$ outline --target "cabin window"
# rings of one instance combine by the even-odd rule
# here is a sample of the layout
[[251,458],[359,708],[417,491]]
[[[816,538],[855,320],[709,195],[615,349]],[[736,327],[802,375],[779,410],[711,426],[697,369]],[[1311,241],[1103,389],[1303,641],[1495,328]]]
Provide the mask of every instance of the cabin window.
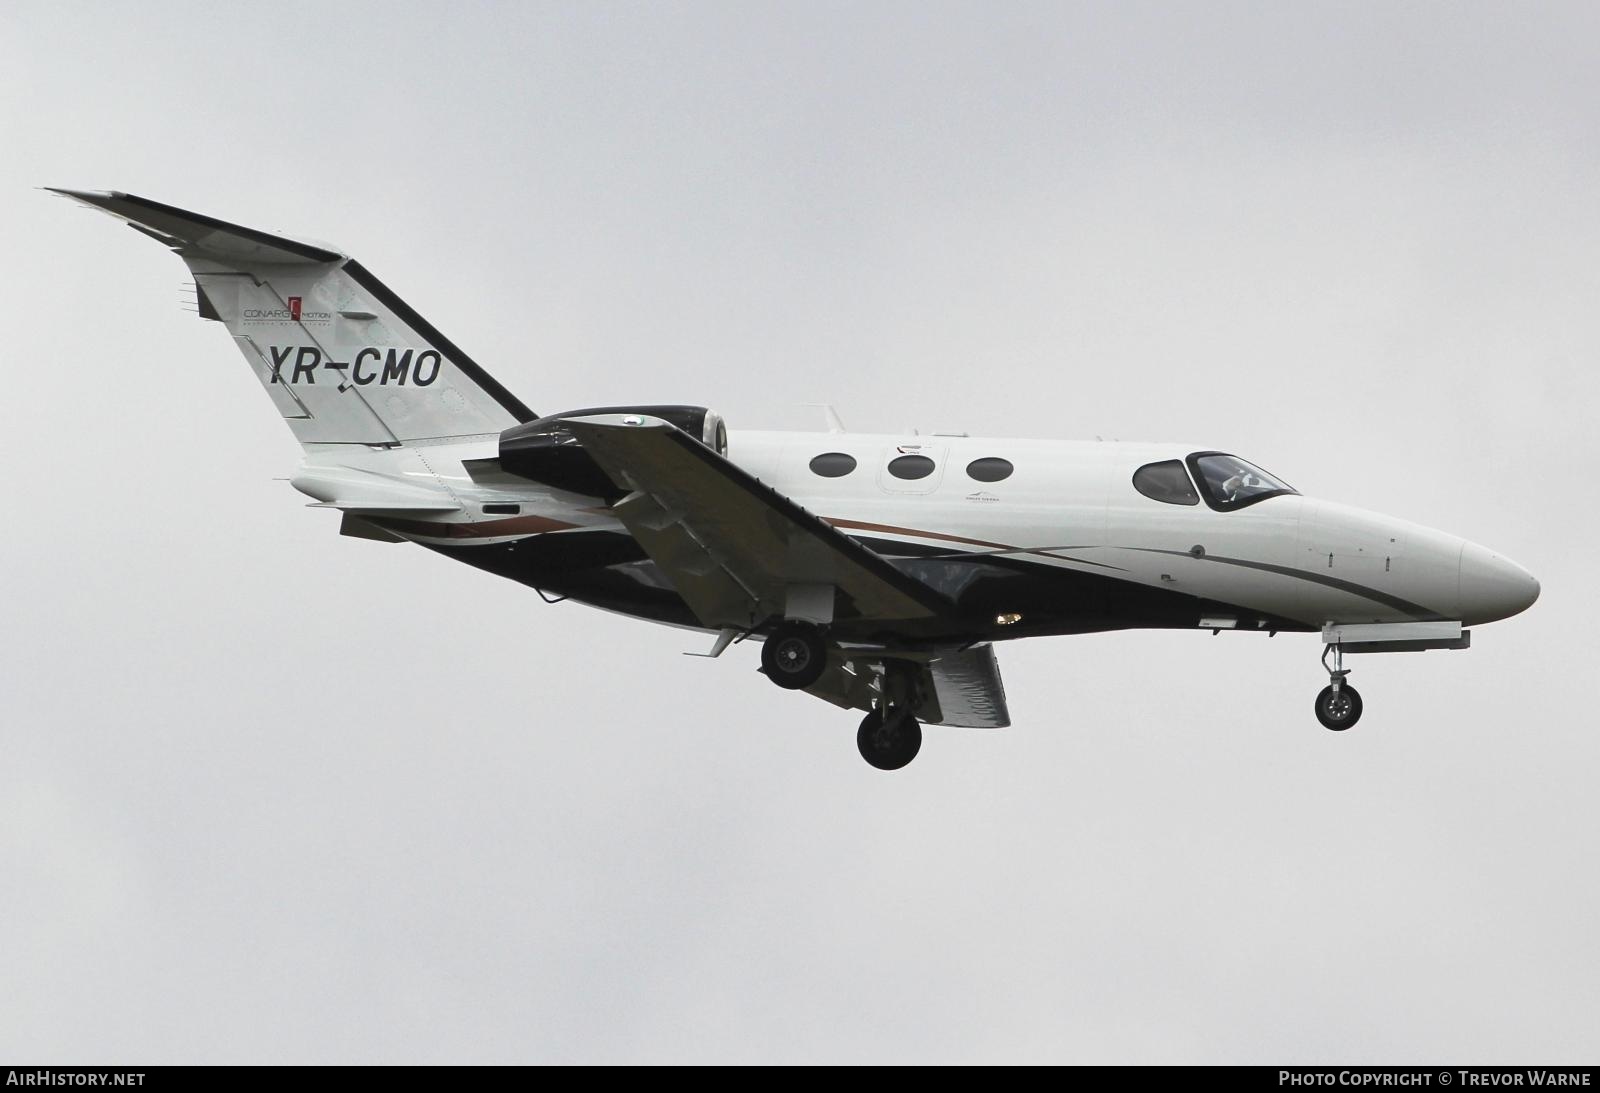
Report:
[[971,461],[966,468],[968,476],[974,480],[982,482],[998,482],[1010,477],[1014,470],[1013,464],[1008,460],[997,457],[984,457]]
[[906,480],[917,480],[925,478],[932,474],[936,466],[931,458],[920,455],[902,455],[890,461],[887,468],[892,476]]
[[855,458],[846,453],[833,452],[816,455],[809,463],[810,471],[819,476],[829,478],[836,478],[845,476],[856,470],[857,462]]
[[1141,466],[1133,475],[1132,482],[1136,490],[1144,496],[1163,503],[1192,506],[1197,505],[1200,500],[1181,461],[1174,459]]
[[1199,452],[1188,456],[1188,463],[1203,491],[1208,505],[1216,510],[1228,510],[1244,507],[1274,496],[1298,493],[1293,488],[1267,472],[1236,456],[1218,452]]

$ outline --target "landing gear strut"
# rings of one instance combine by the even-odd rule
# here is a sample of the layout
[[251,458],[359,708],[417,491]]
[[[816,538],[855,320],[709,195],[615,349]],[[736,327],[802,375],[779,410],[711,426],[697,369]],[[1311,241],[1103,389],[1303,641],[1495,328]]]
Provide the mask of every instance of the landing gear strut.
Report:
[[[1343,731],[1358,723],[1363,711],[1363,704],[1359,692],[1346,681],[1350,670],[1342,668],[1342,648],[1338,643],[1326,645],[1322,659],[1323,665],[1329,671],[1330,685],[1318,693],[1315,703],[1315,712],[1318,720],[1326,728],[1333,731]],[[1327,664],[1330,651],[1334,659],[1332,668]]]
[[827,651],[825,642],[816,628],[802,623],[786,622],[776,627],[764,642],[761,656],[763,669],[769,678],[781,688],[796,690],[811,686],[821,677],[827,667]]
[[857,741],[860,754],[872,766],[881,770],[896,770],[909,764],[918,754],[922,741],[921,726],[909,710],[897,707],[873,709],[863,720],[858,731]]

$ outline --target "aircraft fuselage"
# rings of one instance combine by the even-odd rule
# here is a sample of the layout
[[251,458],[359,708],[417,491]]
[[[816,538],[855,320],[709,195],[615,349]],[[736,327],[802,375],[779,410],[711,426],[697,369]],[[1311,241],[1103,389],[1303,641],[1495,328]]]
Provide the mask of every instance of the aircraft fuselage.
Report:
[[[959,629],[940,638],[986,640],[1143,627],[1310,631],[1335,623],[1392,623],[1455,619],[1472,626],[1516,614],[1537,598],[1538,582],[1511,561],[1460,537],[1338,503],[1283,492],[1230,511],[1198,499],[1180,504],[1147,496],[1133,485],[1137,470],[1207,450],[1186,445],[734,430],[726,453],[731,461],[958,605]],[[629,533],[590,498],[562,494],[533,482],[475,480],[464,462],[484,454],[476,445],[431,452],[426,462],[466,510],[439,520],[387,519],[383,526],[441,552],[555,594],[657,621],[698,627],[696,619]],[[897,476],[890,464],[909,456],[932,464],[920,478]]]

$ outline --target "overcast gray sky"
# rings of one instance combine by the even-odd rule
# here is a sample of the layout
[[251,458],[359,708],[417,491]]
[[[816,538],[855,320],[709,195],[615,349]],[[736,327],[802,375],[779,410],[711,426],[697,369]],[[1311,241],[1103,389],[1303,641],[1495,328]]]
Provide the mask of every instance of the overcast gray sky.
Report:
[[[1595,798],[1595,420],[1600,288],[1600,7],[1590,4],[894,4],[120,5],[10,2],[0,7],[0,315],[9,534],[0,543],[0,1057],[33,1062],[657,1061],[1590,1062],[1600,1061],[1600,807]],[[738,427],[811,427],[829,400],[851,428],[1192,441],[1240,452],[1310,493],[1409,517],[1502,550],[1541,577],[1544,597],[1528,615],[1477,631],[1471,652],[1353,660],[1367,716],[1342,736],[1316,726],[1316,639],[1140,633],[1037,641],[1001,649],[1015,727],[995,734],[932,729],[914,766],[886,776],[859,760],[852,716],[765,682],[749,646],[706,662],[694,637],[563,604],[416,549],[348,539],[285,484],[299,452],[221,330],[180,310],[181,263],[145,238],[30,187],[117,188],[260,227],[335,241],[363,261],[538,411],[646,400],[709,403]]]

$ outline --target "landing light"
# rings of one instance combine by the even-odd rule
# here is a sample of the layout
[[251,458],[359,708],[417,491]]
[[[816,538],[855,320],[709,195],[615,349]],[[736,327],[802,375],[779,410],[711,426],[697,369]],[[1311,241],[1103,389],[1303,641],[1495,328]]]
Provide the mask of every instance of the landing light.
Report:
[[1012,613],[1003,613],[996,616],[995,621],[996,625],[1005,626],[1009,626],[1021,621],[1022,617],[1020,613],[1010,612]]

